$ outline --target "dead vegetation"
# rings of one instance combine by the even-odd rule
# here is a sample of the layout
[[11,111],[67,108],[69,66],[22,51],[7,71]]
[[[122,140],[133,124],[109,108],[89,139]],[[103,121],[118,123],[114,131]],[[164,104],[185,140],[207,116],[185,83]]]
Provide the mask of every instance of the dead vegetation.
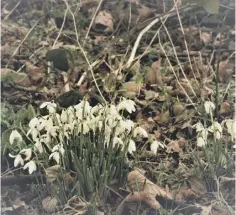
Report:
[[[6,1],[2,0],[1,27],[1,95],[2,108],[1,112],[2,138],[2,182],[9,182],[2,189],[2,214],[9,214],[135,214],[233,214],[235,210],[234,138],[231,138],[229,128],[223,126],[225,120],[234,119],[235,87],[235,2],[231,0],[216,1],[212,0],[204,4],[200,1],[146,0],[100,0],[58,0],[14,0]],[[44,111],[37,108],[45,101],[55,101],[62,109],[77,104],[86,96],[91,105],[117,103],[121,96],[134,100],[138,110],[129,117],[148,132],[148,136],[136,141],[137,152],[130,155],[128,165],[133,168],[128,174],[126,184],[121,184],[119,188],[107,187],[106,200],[94,198],[92,203],[80,196],[73,196],[64,205],[55,197],[49,197],[54,186],[49,178],[59,173],[54,171],[47,177],[40,172],[37,176],[37,184],[32,176],[26,176],[22,168],[16,169],[7,154],[16,148],[9,147],[9,132],[17,127],[26,125],[35,113],[43,115]],[[200,135],[194,126],[199,121],[204,122],[207,127],[213,119],[222,124],[221,140],[217,149],[211,141],[205,149],[199,148],[197,140]],[[212,115],[206,115],[204,107],[205,100],[216,104]],[[73,175],[65,173],[63,182],[70,184],[75,183]],[[215,132],[209,132],[212,140]]]

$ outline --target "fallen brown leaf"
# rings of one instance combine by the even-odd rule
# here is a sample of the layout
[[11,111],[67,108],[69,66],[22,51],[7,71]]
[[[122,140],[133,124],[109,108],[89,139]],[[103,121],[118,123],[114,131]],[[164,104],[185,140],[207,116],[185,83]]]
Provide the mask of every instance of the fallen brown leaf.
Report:
[[58,206],[59,202],[55,197],[47,196],[49,197],[44,198],[42,202],[43,209],[48,212],[50,213],[55,212]]
[[148,70],[146,77],[147,83],[152,84],[154,84],[163,85],[162,78],[160,70],[161,64],[161,59],[157,60],[159,61],[154,62]]
[[175,115],[175,116],[179,116],[180,115],[184,112],[185,108],[182,103],[178,102],[176,102],[173,106],[173,111]]
[[175,141],[173,140],[169,143],[168,143],[166,152],[169,153],[178,152],[178,153],[182,151],[181,147],[184,147],[182,146],[186,143],[185,142],[184,138],[180,138],[179,140],[175,140]]
[[210,33],[206,32],[202,32],[201,34],[200,32],[200,38],[204,43],[205,45],[211,42],[212,38],[212,35]]
[[94,29],[100,31],[108,32],[112,32],[113,30],[113,19],[111,14],[105,11],[100,11],[96,17],[94,21],[93,28]]
[[25,63],[26,67],[26,72],[30,81],[33,85],[38,86],[42,83],[45,76],[44,69],[43,67],[38,67],[34,66],[29,62],[27,62]]
[[127,203],[139,203],[143,202],[147,204],[150,207],[157,210],[160,209],[161,205],[159,203],[156,199],[156,195],[167,199],[172,199],[172,197],[171,193],[156,185],[144,176],[137,170],[130,172],[128,176],[128,186],[132,193],[127,196],[124,200],[118,207],[116,211],[116,215],[122,215],[124,212],[124,204]]
[[221,61],[219,64],[219,71],[220,81],[222,81],[224,83],[228,84],[232,78],[233,72],[234,74],[233,63],[229,60],[225,60],[227,61]]
[[143,6],[140,7],[142,8],[138,8],[139,20],[139,21],[143,21],[147,19],[148,18],[149,18],[155,14],[156,9],[153,9]]

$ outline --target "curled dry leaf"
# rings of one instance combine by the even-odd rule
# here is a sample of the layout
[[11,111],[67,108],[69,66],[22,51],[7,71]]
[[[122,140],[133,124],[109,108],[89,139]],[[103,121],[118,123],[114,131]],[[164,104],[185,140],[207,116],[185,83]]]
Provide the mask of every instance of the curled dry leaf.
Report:
[[38,67],[34,66],[29,62],[27,62],[25,63],[26,67],[26,72],[31,83],[32,84],[37,86],[41,84],[42,83],[45,76],[44,69],[43,67]]
[[[203,80],[207,78],[210,74],[210,67],[208,65],[204,65],[201,59],[197,58],[194,58],[192,66],[193,66],[193,71],[192,71],[196,77],[200,79],[201,80]],[[194,77],[192,73],[191,76],[192,77]]]
[[172,197],[171,193],[156,185],[149,180],[138,171],[136,170],[131,172],[130,172],[128,176],[128,186],[132,193],[127,196],[124,200],[119,206],[116,211],[116,214],[119,215],[124,214],[124,204],[129,203],[134,203],[138,204],[142,202],[146,203],[148,206],[154,209],[158,210],[161,206],[157,200],[156,201],[156,196],[158,196],[162,197],[166,199],[172,199]]
[[180,138],[179,140],[175,141],[174,140],[169,143],[168,143],[166,152],[169,153],[178,152],[178,153],[182,151],[181,147],[183,146],[185,142],[184,138]]
[[156,121],[161,124],[163,124],[167,123],[170,119],[170,114],[168,109],[167,111],[163,112],[158,115],[154,117],[154,121]]
[[141,73],[140,72],[140,60],[137,60],[130,69],[130,72],[134,75]]
[[48,196],[48,198],[47,196],[44,200],[43,198],[42,205],[44,210],[50,213],[55,212],[58,206],[59,202],[55,197]]
[[226,101],[224,102],[220,105],[220,109],[219,113],[222,114],[226,114],[230,112],[231,108],[229,102]]
[[184,112],[185,108],[182,103],[178,102],[176,102],[173,106],[173,111],[175,115],[175,116],[179,116],[180,115]]
[[203,42],[205,45],[210,43],[212,39],[212,37],[211,33],[205,32],[201,32],[200,34],[200,38]]
[[225,60],[227,61],[221,61],[219,65],[219,72],[220,80],[224,83],[229,83],[232,78],[233,72],[234,74],[233,64],[234,63],[230,62],[230,60]]
[[136,96],[140,91],[140,90],[143,85],[142,83],[136,83],[135,81],[131,81],[129,82],[123,83],[121,88],[120,91],[121,89],[121,94],[126,97],[131,98],[135,98]]
[[156,9],[152,9],[144,6],[141,6],[141,8],[138,8],[139,20],[139,21],[143,21],[149,18],[155,14]]
[[195,194],[191,189],[187,188],[184,188],[180,189],[176,195],[176,200],[182,200],[193,199],[195,196]]
[[21,86],[28,87],[32,86],[31,85],[31,84],[27,75],[28,74],[26,74],[22,72],[17,73],[13,70],[7,68],[3,68],[2,70],[1,68],[1,81],[14,84]]
[[89,203],[84,201],[83,199],[77,196],[73,196],[68,202],[65,206],[63,210],[64,213],[62,214],[77,214],[81,215],[86,214],[86,211],[87,213]]
[[113,30],[113,19],[111,14],[105,11],[100,11],[96,17],[94,21],[93,28],[93,29],[97,31],[112,32]]
[[149,84],[154,84],[163,85],[160,69],[161,69],[161,59],[159,59],[159,60],[153,63],[149,69],[147,73],[146,79]]
[[51,182],[55,181],[58,177],[60,173],[60,170],[61,166],[59,165],[55,165],[50,167],[49,167],[45,169],[47,180]]

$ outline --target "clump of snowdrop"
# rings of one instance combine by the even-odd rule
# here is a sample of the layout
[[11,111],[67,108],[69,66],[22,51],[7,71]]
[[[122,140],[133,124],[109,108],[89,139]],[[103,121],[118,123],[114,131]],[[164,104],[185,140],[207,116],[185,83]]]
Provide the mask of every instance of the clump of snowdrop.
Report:
[[211,101],[206,101],[204,104],[205,109],[206,113],[210,115],[211,124],[209,126],[208,124],[205,126],[200,122],[197,123],[192,127],[196,129],[197,135],[197,146],[201,147],[206,146],[209,140],[211,140],[212,135],[216,141],[222,139],[223,131],[223,127],[226,126],[227,131],[230,135],[231,136],[231,140],[234,141],[236,138],[236,121],[232,119],[228,119],[224,120],[221,124],[213,119],[213,111],[214,111],[216,107],[215,107],[214,103],[210,102]]
[[[49,114],[45,116],[38,116],[32,119],[29,123],[29,128],[26,134],[32,142],[31,148],[23,149],[16,155],[9,155],[13,158],[15,158],[14,165],[17,166],[24,166],[24,169],[28,169],[31,175],[37,169],[35,160],[41,154],[50,152],[48,155],[48,160],[53,160],[58,164],[63,164],[62,159],[65,153],[65,148],[70,149],[72,139],[81,135],[88,135],[104,132],[104,147],[108,147],[110,143],[113,147],[120,146],[122,150],[126,149],[132,155],[136,150],[135,138],[149,137],[147,133],[141,126],[137,126],[133,121],[124,117],[122,112],[125,110],[129,113],[135,112],[135,101],[123,98],[117,105],[113,104],[106,106],[99,104],[94,107],[91,107],[88,101],[84,100],[75,106],[71,106],[66,109],[63,109],[59,115],[57,105],[53,102],[46,102],[41,105],[40,108],[47,108]],[[10,143],[13,144],[23,142],[23,139],[19,131],[13,130],[10,136]]]

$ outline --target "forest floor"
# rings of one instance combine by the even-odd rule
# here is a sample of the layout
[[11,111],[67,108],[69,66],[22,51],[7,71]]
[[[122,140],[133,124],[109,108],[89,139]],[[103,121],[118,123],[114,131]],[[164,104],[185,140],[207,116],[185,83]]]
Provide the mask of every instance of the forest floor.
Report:
[[[175,5],[172,0],[100,0],[57,0],[1,0],[1,127],[2,143],[1,157],[2,165],[1,178],[2,182],[1,195],[1,214],[125,214],[183,214],[226,215],[235,213],[235,130],[235,73],[235,1],[229,0],[216,1],[211,0],[211,7],[207,4],[200,5],[178,1]],[[44,114],[39,107],[43,102],[54,101],[60,108],[67,108],[80,102],[85,97],[94,106],[104,101],[116,104],[122,96],[136,103],[136,111],[130,115],[131,119],[147,131],[148,137],[140,138],[136,143],[137,151],[129,157],[130,170],[128,176],[128,182],[134,180],[143,186],[142,191],[137,190],[128,183],[121,184],[118,188],[109,188],[109,199],[91,202],[87,199],[76,195],[69,199],[67,203],[59,206],[47,183],[35,182],[34,174],[30,175],[21,168],[14,168],[14,160],[7,155],[17,151],[9,142],[10,133],[17,127],[26,127],[35,114]],[[201,139],[201,132],[208,128],[207,140]],[[222,127],[216,131],[211,127],[216,121]],[[158,143],[155,149],[149,146],[151,141]],[[205,127],[201,129],[197,128],[199,121]],[[227,123],[233,121],[232,128]]]

